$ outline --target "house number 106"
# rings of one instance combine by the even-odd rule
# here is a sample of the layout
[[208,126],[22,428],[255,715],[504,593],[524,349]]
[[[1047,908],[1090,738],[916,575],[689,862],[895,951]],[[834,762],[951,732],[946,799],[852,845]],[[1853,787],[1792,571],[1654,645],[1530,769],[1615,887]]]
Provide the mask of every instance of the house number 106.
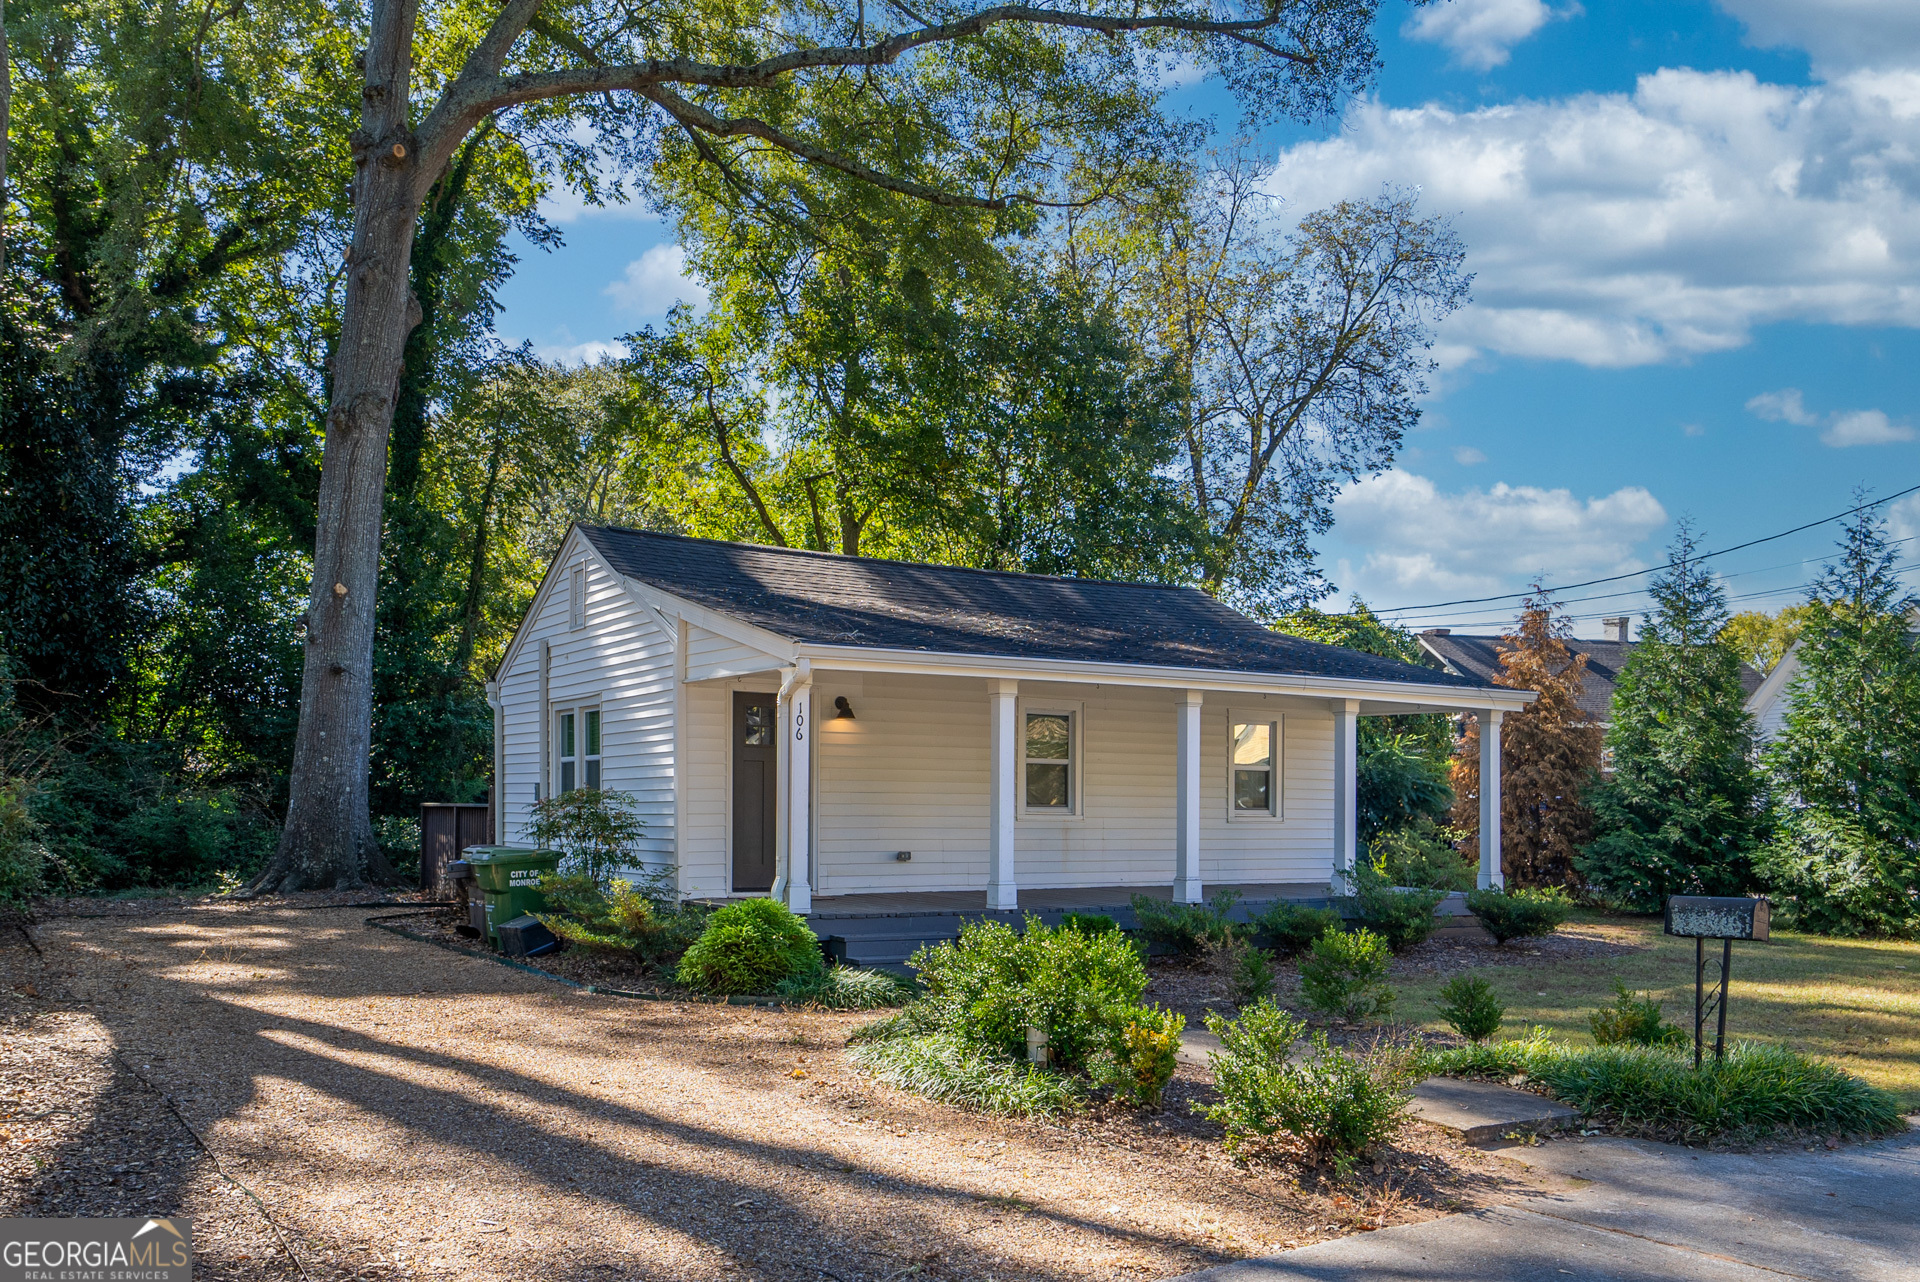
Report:
[[795,736],[796,741],[805,740],[805,724],[806,714],[804,705],[796,705],[794,714]]

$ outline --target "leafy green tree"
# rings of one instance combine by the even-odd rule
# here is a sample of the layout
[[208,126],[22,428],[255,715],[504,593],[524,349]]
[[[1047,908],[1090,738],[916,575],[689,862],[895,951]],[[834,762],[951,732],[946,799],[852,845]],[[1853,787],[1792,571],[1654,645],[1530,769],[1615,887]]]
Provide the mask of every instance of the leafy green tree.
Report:
[[[1455,803],[1451,758],[1455,742],[1450,719],[1437,713],[1403,716],[1362,718],[1359,723],[1357,774],[1360,839],[1371,846],[1382,833],[1406,831],[1437,841],[1435,826],[1446,820]],[[1311,606],[1300,607],[1274,620],[1275,631],[1415,664],[1422,662],[1419,646],[1411,632],[1383,620],[1356,596],[1345,614],[1330,614]]]
[[[1323,115],[1372,76],[1374,0],[1339,0],[1248,8],[1000,7],[923,19],[895,10],[869,24],[866,5],[765,6],[748,12],[687,3],[634,20],[625,12],[567,0],[515,0],[491,9],[452,3],[423,14],[410,0],[374,0],[369,12],[358,128],[352,134],[354,226],[334,348],[298,730],[283,844],[255,890],[363,882],[376,852],[367,813],[375,611],[389,437],[406,338],[422,315],[408,272],[416,228],[426,199],[477,126],[496,115],[544,131],[566,170],[585,177],[576,128],[592,127],[619,161],[648,168],[664,189],[672,172],[701,173],[772,223],[796,223],[843,238],[907,220],[951,241],[959,259],[985,236],[1028,228],[1042,204],[1093,200],[1131,188],[1178,139],[1155,108],[1151,71],[1122,37],[1141,35],[1158,53],[1187,55],[1224,74],[1256,117]],[[837,189],[856,193],[868,215],[823,228],[807,220],[807,196]]]
[[1806,606],[1785,726],[1763,754],[1762,765],[1774,801],[1774,835],[1755,860],[1762,882],[1783,899],[1786,918],[1803,928],[1833,934],[1910,936],[1920,932],[1920,661],[1910,628],[1916,599],[1902,587],[1878,509],[1858,513],[1845,529],[1837,559],[1826,567]]
[[1331,527],[1333,498],[1345,484],[1389,468],[1404,433],[1418,421],[1434,325],[1467,301],[1471,277],[1463,270],[1465,249],[1444,219],[1420,216],[1415,192],[1387,190],[1372,199],[1344,201],[1293,222],[1266,191],[1269,174],[1245,153],[1224,159],[1185,181],[1165,184],[1171,195],[1068,215],[1062,259],[1082,290],[1110,302],[1144,352],[1166,363],[1182,392],[1180,474],[1196,516],[1207,530],[1199,581],[1209,591],[1256,613],[1272,616],[1318,599],[1327,592],[1315,569],[1311,540]]
[[1733,648],[1742,661],[1762,673],[1770,672],[1797,640],[1803,627],[1807,606],[1786,606],[1773,614],[1757,611],[1746,611],[1732,615],[1721,630],[1721,639]]
[[1588,794],[1597,836],[1576,862],[1591,887],[1613,900],[1653,912],[1672,894],[1735,895],[1752,886],[1751,855],[1761,835],[1757,780],[1751,764],[1754,725],[1746,711],[1739,654],[1723,639],[1727,616],[1724,588],[1699,558],[1698,533],[1684,521],[1669,549],[1670,569],[1653,579],[1649,592],[1655,604],[1616,683],[1607,742],[1612,754],[1613,773]]

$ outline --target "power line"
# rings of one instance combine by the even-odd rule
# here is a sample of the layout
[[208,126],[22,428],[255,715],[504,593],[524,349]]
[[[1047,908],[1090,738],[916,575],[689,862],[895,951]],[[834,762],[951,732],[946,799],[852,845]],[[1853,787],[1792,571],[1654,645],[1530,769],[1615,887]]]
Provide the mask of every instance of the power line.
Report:
[[[1878,500],[1774,534],[1751,540],[1693,558],[1693,562],[1704,561],[1797,534],[1890,502],[1920,490],[1920,485],[1914,485]],[[1478,598],[1462,599],[1380,610],[1380,614],[1395,614],[1453,606],[1513,600],[1530,596],[1531,592],[1523,591]],[[1569,584],[1546,590],[1558,592],[1622,581],[1674,568],[1680,563],[1671,561],[1661,566]]]

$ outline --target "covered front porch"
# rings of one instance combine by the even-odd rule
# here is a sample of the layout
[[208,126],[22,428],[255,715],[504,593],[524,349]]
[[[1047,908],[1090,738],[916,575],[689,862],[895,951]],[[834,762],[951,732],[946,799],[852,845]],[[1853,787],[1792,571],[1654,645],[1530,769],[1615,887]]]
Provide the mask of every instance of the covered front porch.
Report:
[[[814,921],[822,936],[882,935],[911,919],[1099,913],[1131,922],[1130,898],[1138,892],[1192,904],[1233,888],[1252,912],[1280,899],[1311,902],[1346,893],[1357,852],[1357,741],[1361,716],[1468,711],[1481,716],[1484,778],[1480,884],[1499,885],[1499,708],[1485,694],[1236,673],[1083,671],[1052,663],[1012,676],[947,664],[830,667],[816,659],[756,675],[688,673],[687,759],[719,766],[726,785],[686,794],[724,813],[689,812],[687,830],[723,834],[694,867],[682,846],[685,890],[706,899],[770,893]],[[741,843],[756,841],[762,812],[773,857],[761,882],[742,873]],[[716,751],[728,738],[759,735],[762,724],[743,711],[755,692],[765,701],[770,742]]]

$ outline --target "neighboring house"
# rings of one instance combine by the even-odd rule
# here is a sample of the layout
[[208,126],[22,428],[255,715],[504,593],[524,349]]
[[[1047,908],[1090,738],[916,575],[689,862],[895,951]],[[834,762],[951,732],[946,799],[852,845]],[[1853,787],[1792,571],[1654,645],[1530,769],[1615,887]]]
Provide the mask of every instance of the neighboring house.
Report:
[[1801,666],[1798,656],[1799,643],[1797,639],[1748,696],[1746,708],[1754,723],[1756,745],[1764,744],[1780,733],[1791,704],[1788,691]]
[[[1579,705],[1591,722],[1605,728],[1611,723],[1611,705],[1616,684],[1630,654],[1638,643],[1629,640],[1630,617],[1618,616],[1601,620],[1607,635],[1600,639],[1566,638],[1568,650],[1587,659]],[[1421,632],[1416,637],[1428,662],[1451,674],[1466,676],[1490,683],[1501,669],[1500,656],[1503,640],[1502,635],[1469,635],[1438,627]],[[1750,699],[1766,679],[1760,672],[1742,663],[1741,682]]]
[[[632,793],[645,816],[644,860],[671,872],[683,896],[775,895],[801,913],[951,913],[1124,903],[1133,889],[1192,903],[1222,886],[1243,887],[1249,899],[1323,895],[1351,868],[1355,849],[1355,748],[1358,716],[1432,712],[1487,712],[1496,753],[1500,718],[1536,697],[1457,675],[1274,633],[1196,590],[949,568],[579,525],[569,533],[487,690],[495,711],[496,833],[524,841],[529,803],[556,790],[592,785]],[[1488,881],[1499,882],[1497,786],[1490,791]]]

